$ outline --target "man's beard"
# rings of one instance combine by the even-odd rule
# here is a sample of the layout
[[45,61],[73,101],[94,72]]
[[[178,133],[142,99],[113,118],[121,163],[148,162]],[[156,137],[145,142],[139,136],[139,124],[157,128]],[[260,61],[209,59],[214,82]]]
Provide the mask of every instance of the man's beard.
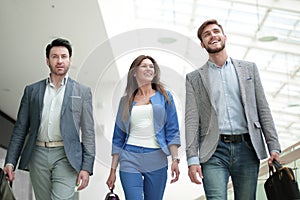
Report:
[[223,42],[221,47],[212,49],[213,48],[206,47],[207,52],[211,54],[218,53],[222,51],[225,47],[225,42],[224,44]]

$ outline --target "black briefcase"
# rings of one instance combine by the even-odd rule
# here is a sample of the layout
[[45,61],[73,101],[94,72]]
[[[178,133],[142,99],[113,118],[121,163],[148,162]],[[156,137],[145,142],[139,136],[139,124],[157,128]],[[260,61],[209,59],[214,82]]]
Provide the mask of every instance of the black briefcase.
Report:
[[11,183],[7,180],[5,175],[1,167],[0,170],[0,200],[15,200],[15,196],[14,195],[11,187]]
[[[292,169],[287,167],[283,167],[280,163],[275,160],[274,159],[273,165],[274,163],[274,167],[269,167],[269,177],[266,181],[264,185],[265,190],[268,200],[300,200],[300,195],[299,188]],[[274,169],[275,166],[275,171]]]
[[106,195],[105,200],[120,200],[118,196],[118,195],[113,192],[113,189],[111,189],[109,193]]

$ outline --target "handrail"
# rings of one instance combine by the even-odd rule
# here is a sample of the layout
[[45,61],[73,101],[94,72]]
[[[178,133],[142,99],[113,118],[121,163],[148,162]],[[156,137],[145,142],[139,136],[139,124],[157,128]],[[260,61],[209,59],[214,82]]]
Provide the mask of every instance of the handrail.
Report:
[[[288,164],[298,159],[300,159],[300,148],[297,149],[292,151],[286,154],[281,156],[280,159],[281,163],[284,165]],[[268,160],[264,161],[261,165],[259,173],[259,177],[264,176],[267,172],[268,174],[269,170],[268,161],[266,161]]]
[[288,147],[283,151],[282,150],[282,154],[283,154],[291,150],[292,149],[293,149],[298,146],[300,147],[300,141]]

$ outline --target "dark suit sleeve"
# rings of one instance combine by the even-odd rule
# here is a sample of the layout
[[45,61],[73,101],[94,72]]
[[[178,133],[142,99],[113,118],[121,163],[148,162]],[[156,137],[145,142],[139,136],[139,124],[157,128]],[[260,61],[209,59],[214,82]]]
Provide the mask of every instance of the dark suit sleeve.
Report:
[[94,122],[93,115],[92,98],[92,94],[90,88],[88,88],[85,93],[83,98],[83,106],[81,120],[82,141],[82,149],[83,153],[82,158],[83,160],[81,169],[88,171],[91,175],[93,172],[93,168],[95,156],[95,139]]
[[7,151],[6,159],[5,160],[5,164],[8,163],[14,164],[15,168],[22,150],[26,136],[28,131],[29,123],[29,118],[30,100],[29,87],[27,86],[24,91],[24,93],[21,100],[18,113],[17,120],[14,126],[12,135],[10,139],[9,145]]

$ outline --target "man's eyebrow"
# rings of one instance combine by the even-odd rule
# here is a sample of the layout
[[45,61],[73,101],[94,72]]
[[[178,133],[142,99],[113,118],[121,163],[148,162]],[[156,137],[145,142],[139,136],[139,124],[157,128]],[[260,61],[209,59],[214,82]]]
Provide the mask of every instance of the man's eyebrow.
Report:
[[202,33],[202,34],[209,33],[211,31],[220,31],[221,33],[221,29],[217,28],[213,28],[213,29],[208,30]]

